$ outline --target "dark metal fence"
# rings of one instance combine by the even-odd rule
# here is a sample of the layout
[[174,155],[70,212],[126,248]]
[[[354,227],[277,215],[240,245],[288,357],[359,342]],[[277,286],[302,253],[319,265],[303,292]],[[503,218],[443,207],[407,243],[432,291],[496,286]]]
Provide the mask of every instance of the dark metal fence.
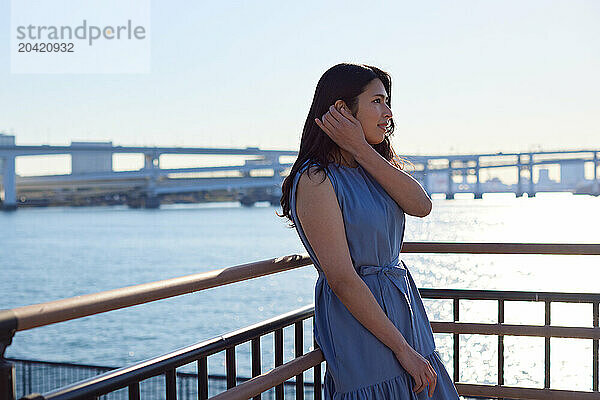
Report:
[[[13,363],[15,367],[17,385],[16,389],[17,397],[21,398],[31,393],[44,393],[88,379],[109,371],[119,369],[114,367],[92,365],[9,358],[8,361]],[[198,392],[197,388],[198,374],[194,373],[177,372],[176,376],[177,386],[177,397],[181,400],[187,400],[198,399]],[[165,399],[165,381],[160,375],[143,381],[140,385],[140,399]],[[208,374],[209,396],[213,396],[226,390],[227,386],[227,375]],[[102,400],[129,400],[128,390],[124,388],[98,397]],[[290,398],[295,396],[296,381],[289,381],[284,383],[285,397]],[[304,382],[304,391],[307,395],[307,399],[313,399],[313,382]],[[267,400],[275,399],[275,389],[263,393],[262,399]],[[249,377],[237,377],[236,384],[240,384],[249,380]]]
[[[296,358],[303,354],[304,346],[303,340],[304,334],[303,322],[314,316],[313,306],[307,306],[263,322],[156,357],[125,367],[109,371],[43,392],[43,396],[36,393],[25,397],[29,399],[79,399],[98,398],[119,399],[123,396],[129,399],[172,399],[192,397],[199,399],[206,399],[235,386],[249,379],[237,377],[236,358],[236,346],[251,343],[252,377],[260,375],[262,370],[261,349],[261,337],[270,334],[274,335],[274,362],[276,367],[283,364],[284,344],[284,327],[294,327],[294,345]],[[313,366],[314,383],[305,383],[303,373],[297,375],[293,381],[276,385],[272,391],[256,396],[255,399],[280,399],[287,395],[295,398],[320,400],[322,396],[321,374],[321,363]],[[226,369],[225,379],[212,379],[208,374],[208,366],[207,357],[225,351]],[[198,374],[187,374],[177,373],[177,369],[193,363],[196,363]],[[188,382],[193,382],[193,389]]]

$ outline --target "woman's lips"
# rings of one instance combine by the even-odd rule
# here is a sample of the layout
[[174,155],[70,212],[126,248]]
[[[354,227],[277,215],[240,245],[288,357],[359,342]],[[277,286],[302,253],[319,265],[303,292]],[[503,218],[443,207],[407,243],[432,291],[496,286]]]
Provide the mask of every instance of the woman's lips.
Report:
[[386,125],[378,125],[378,127],[384,131],[386,131]]

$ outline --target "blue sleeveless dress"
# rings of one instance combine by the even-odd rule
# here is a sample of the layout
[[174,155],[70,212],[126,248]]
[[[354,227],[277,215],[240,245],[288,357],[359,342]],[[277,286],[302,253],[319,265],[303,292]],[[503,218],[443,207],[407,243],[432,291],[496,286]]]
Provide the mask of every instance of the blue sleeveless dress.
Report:
[[[403,211],[372,176],[360,166],[353,168],[330,163],[325,171],[333,186],[342,213],[349,250],[354,268],[369,288],[386,314],[402,334],[410,346],[430,362],[437,374],[437,382],[433,399],[459,399],[457,392],[436,350],[432,330],[417,288],[404,262],[399,259],[404,233],[405,216]],[[309,164],[307,160],[294,177],[290,199],[290,212],[300,238],[318,272],[318,277],[315,288],[315,312],[314,337],[323,353],[327,366],[324,381],[324,399],[342,400],[387,399],[428,399],[428,387],[416,395],[413,391],[414,380],[403,368],[392,351],[358,321],[348,310],[330,288],[318,260],[303,231],[296,212],[296,190],[299,177]]]

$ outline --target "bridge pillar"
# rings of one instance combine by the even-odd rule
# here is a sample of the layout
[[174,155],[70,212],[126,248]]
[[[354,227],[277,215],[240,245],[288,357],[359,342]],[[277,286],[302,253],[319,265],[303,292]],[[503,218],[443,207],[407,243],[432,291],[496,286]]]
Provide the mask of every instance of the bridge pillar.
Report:
[[515,194],[517,198],[521,197],[523,196],[522,179],[521,173],[522,171],[523,166],[521,162],[521,156],[519,153],[517,163],[517,190]]
[[158,168],[159,166],[159,159],[158,155],[149,153],[145,153],[144,156],[144,169],[151,169]]
[[476,164],[475,169],[476,180],[474,198],[477,199],[482,199],[482,195],[480,177],[480,171],[479,158],[475,159]]
[[593,156],[593,164],[594,180],[592,189],[592,193],[595,197],[600,195],[600,183],[598,177],[598,169],[599,163],[598,156],[596,151],[594,151]]
[[155,209],[160,208],[160,199],[158,196],[150,194],[143,198],[143,207],[147,209]]
[[448,186],[446,194],[446,199],[454,199],[454,190],[453,192],[454,183],[452,178],[453,174],[453,172],[451,164],[451,160],[449,160],[448,177]]
[[16,191],[15,157],[14,155],[8,155],[2,159],[2,171],[3,177],[4,197],[4,201],[2,205],[2,209],[7,210],[14,210],[17,208]]
[[535,185],[533,179],[533,155],[531,152],[529,155],[529,167],[528,165],[529,173],[529,184],[528,197],[535,197],[536,193],[535,189]]
[[145,159],[144,168],[150,171],[151,175],[149,176],[147,185],[146,190],[146,194],[141,199],[141,207],[148,209],[155,209],[160,207],[160,198],[155,192],[156,185],[159,177],[158,170],[159,172],[160,166],[159,155],[155,153],[148,153],[144,154],[144,161]]
[[245,207],[251,207],[255,204],[255,200],[251,197],[249,196],[245,196],[239,199],[240,203],[240,204]]

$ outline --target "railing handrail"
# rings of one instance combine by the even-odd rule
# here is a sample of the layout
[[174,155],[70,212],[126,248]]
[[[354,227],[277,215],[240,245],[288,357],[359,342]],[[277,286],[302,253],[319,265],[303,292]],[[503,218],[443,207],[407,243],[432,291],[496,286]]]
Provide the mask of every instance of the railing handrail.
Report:
[[521,254],[544,255],[600,255],[600,244],[552,243],[510,243],[506,242],[502,243],[474,242],[407,242],[403,244],[402,253],[433,253],[456,254]]
[[[0,310],[0,336],[5,333],[25,330],[137,305],[190,293],[289,270],[313,264],[307,253],[291,255],[195,274],[147,283],[69,298],[4,310]],[[443,253],[466,254],[537,254],[560,255],[600,255],[600,244],[530,243],[462,243],[440,242],[408,242],[403,245],[402,253]]]
[[490,290],[466,289],[446,289],[424,288],[418,288],[422,297],[426,297],[432,299],[443,299],[478,300],[499,300],[504,299],[510,301],[547,301],[571,303],[589,303],[600,302],[600,293],[580,292],[554,292],[522,291]]
[[4,310],[0,310],[0,330],[3,326],[3,321],[13,318],[16,322],[16,332],[110,311],[195,292],[297,268],[311,264],[310,257],[301,255],[290,255],[251,263],[163,280],[136,285],[85,295]]

